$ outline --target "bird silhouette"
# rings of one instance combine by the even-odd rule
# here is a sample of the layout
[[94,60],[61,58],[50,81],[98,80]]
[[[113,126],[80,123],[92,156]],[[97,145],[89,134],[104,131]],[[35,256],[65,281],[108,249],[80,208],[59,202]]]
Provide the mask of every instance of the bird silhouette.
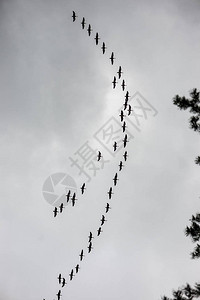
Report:
[[58,298],[58,300],[60,300],[61,296],[61,290],[59,290],[57,294],[56,294]]
[[73,208],[75,204],[75,201],[78,200],[74,197],[76,197],[76,194],[75,191],[71,199]]
[[105,51],[107,48],[105,45],[104,41],[101,48],[103,52],[104,55],[105,53]]
[[127,134],[125,134],[125,136],[123,140],[122,139],[124,147],[125,148],[127,144],[128,141],[129,143]]
[[106,213],[108,213],[108,212],[111,208],[108,202],[105,208],[106,208]]
[[54,217],[56,217],[58,213],[58,208],[56,206],[54,210],[53,209],[54,215]]
[[82,187],[81,185],[81,190],[82,194],[83,194],[86,188],[85,187],[85,183],[83,183]]
[[101,226],[105,225],[103,224],[108,220],[106,220],[104,215],[102,215],[101,222]]
[[93,250],[92,243],[93,242],[90,242],[87,248],[88,248],[88,253],[92,252],[91,251],[92,248]]
[[113,179],[115,187],[117,183],[117,180],[119,180],[118,177],[117,173],[116,173]]
[[112,193],[112,188],[111,186],[108,192],[107,191],[109,198],[110,199],[111,199],[113,192]]
[[122,127],[124,133],[125,131],[125,130],[127,126],[126,127],[126,122],[124,120]]
[[66,279],[64,278],[62,278],[62,287],[64,287],[67,283],[66,284]]
[[121,122],[123,122],[125,116],[123,112],[123,110],[121,110],[120,115],[119,114]]
[[128,100],[126,98],[125,101],[123,105],[124,107],[124,109],[125,111],[128,105]]
[[97,236],[99,236],[100,235],[102,231],[101,227],[99,227],[97,231]]
[[88,237],[89,239],[89,243],[92,241],[93,237],[92,233],[91,231]]
[[123,92],[125,89],[126,83],[125,85],[125,80],[123,80],[121,85],[122,87]]
[[97,46],[98,44],[98,42],[100,38],[99,37],[98,33],[97,31],[95,38],[94,37],[96,44]]
[[119,68],[119,69],[117,73],[118,73],[118,78],[120,79],[123,72],[122,73],[122,69],[120,65]]
[[80,256],[80,261],[82,261],[84,256],[83,251],[82,249],[81,252],[79,256]]
[[117,147],[117,142],[115,141],[113,145],[114,151],[116,151],[116,150],[118,146]]
[[60,206],[59,205],[60,211],[60,213],[62,213],[64,208],[64,204],[62,202]]
[[82,27],[82,29],[84,29],[86,24],[84,16],[81,23]]
[[114,56],[114,52],[111,53],[110,61],[111,59],[111,64],[113,65],[115,57]]
[[75,12],[76,11],[73,11],[72,16],[73,23],[75,21],[77,17],[77,16]]
[[125,162],[127,160],[128,154],[126,150],[125,153],[123,155]]
[[67,199],[67,203],[68,203],[70,199],[71,192],[70,189],[66,195]]
[[133,110],[132,109],[130,104],[129,103],[128,112],[128,117],[130,115]]
[[119,166],[119,171],[121,171],[123,166],[124,166],[122,162],[123,161],[120,161]]
[[73,279],[74,273],[73,275],[73,270],[72,268],[70,275],[69,273],[70,281]]
[[61,284],[61,280],[62,276],[60,273],[58,277],[57,277],[59,284]]
[[101,161],[100,160],[102,157],[100,150],[99,152],[98,150],[97,161]]
[[91,25],[89,24],[87,31],[88,31],[88,35],[90,36],[92,31]]
[[130,96],[128,91],[127,91],[125,96],[125,100],[127,100],[128,101]]
[[80,268],[79,264],[77,264],[75,268],[76,272],[77,274]]
[[114,78],[112,82],[113,86],[113,90],[115,88],[117,83],[115,75]]

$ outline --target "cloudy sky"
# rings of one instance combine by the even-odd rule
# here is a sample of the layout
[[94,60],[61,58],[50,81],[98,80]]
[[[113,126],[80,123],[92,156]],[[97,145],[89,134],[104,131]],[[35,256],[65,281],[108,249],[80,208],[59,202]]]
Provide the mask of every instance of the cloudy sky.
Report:
[[[0,153],[1,185],[0,236],[1,240],[0,253],[0,300],[16,300],[55,299],[59,288],[57,277],[60,272],[68,279],[70,271],[78,263],[80,250],[87,251],[89,231],[95,235],[92,252],[84,257],[79,274],[62,290],[62,299],[80,300],[159,299],[163,294],[170,295],[172,290],[188,282],[193,284],[199,280],[199,262],[190,260],[190,254],[194,246],[190,240],[184,236],[184,229],[192,215],[198,211],[200,206],[199,175],[200,169],[193,161],[200,153],[199,135],[188,128],[189,112],[180,112],[172,103],[172,98],[177,94],[186,96],[193,87],[199,88],[200,68],[200,2],[196,0],[169,1],[127,0],[122,1],[72,0],[0,0],[0,130],[1,144]],[[111,120],[119,122],[119,110],[124,100],[125,93],[121,89],[119,80],[116,90],[112,89],[112,81],[118,69],[121,64],[128,91],[133,96],[136,92],[150,108],[145,117],[140,109],[140,132],[129,122],[128,126],[129,134],[135,137],[127,145],[129,157],[121,172],[110,203],[112,208],[107,215],[107,220],[99,239],[96,235],[108,196],[107,194],[123,154],[123,148],[114,156],[97,139],[98,132]],[[76,183],[78,201],[73,209],[69,204],[57,218],[53,218],[53,206],[46,201],[43,192],[45,181],[53,174],[62,173],[72,177]],[[77,151],[87,142],[93,150],[100,150],[108,163],[95,174],[86,168],[91,179],[88,184],[85,174],[80,174],[76,166],[72,166],[69,158],[78,159]],[[83,16],[93,29],[91,37],[80,27]],[[62,195],[65,188],[60,183],[55,186],[55,193]],[[96,47],[94,39],[96,31],[100,33],[100,44]],[[108,59],[113,50],[116,58],[113,67]],[[72,9],[79,15],[75,23],[71,22]],[[86,181],[85,195],[80,195],[80,186]],[[106,54],[102,54],[101,46],[104,41],[107,47]]]

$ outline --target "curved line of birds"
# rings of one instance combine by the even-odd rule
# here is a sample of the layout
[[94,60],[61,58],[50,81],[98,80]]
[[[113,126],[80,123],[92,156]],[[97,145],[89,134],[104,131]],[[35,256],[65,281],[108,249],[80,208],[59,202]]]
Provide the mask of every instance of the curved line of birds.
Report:
[[[130,104],[128,103],[130,95],[129,96],[129,91],[126,91],[125,100],[123,104],[124,110],[121,110],[119,117],[122,124],[122,131],[125,135],[123,140],[122,140],[124,148],[126,148],[128,140],[128,136],[126,132],[127,125],[124,119],[126,116],[125,112],[127,112],[128,117],[133,111]],[[69,275],[69,280],[71,281],[75,275],[79,272],[80,268],[80,264],[85,256],[84,250],[82,249],[79,255],[79,263],[71,271]],[[102,227],[107,220],[105,216],[111,208],[109,202],[107,202],[105,208],[105,214],[103,214],[100,220],[101,224],[97,231],[97,238],[103,232]],[[67,285],[67,281],[65,277],[64,278],[61,273],[57,276],[58,282],[61,287],[56,295],[58,300],[60,300],[62,295],[61,294],[61,288],[63,288]],[[66,195],[67,205],[71,201],[72,207],[74,207],[77,200],[75,191],[72,195],[70,189]],[[121,79],[122,74],[122,70],[121,66],[119,66],[117,74],[113,79],[112,84],[114,90],[117,84],[117,78]],[[90,232],[88,238],[88,253],[92,252],[93,246],[92,240],[95,238],[92,232]],[[127,161],[128,156],[128,152],[126,150],[123,155],[123,159],[119,163],[118,167],[120,172],[124,166],[123,161]],[[55,217],[60,213],[62,213],[64,208],[64,202],[59,207],[55,207],[53,212]],[[113,193],[113,187],[110,187],[107,193],[109,201],[112,197]],[[114,186],[116,186],[119,179],[117,171],[113,179]],[[82,30],[86,29],[86,22],[84,16],[81,23]],[[97,32],[94,38],[98,47],[100,38],[98,32]],[[113,66],[115,58],[114,52],[111,52],[110,61]],[[99,150],[96,158],[98,162],[103,158],[102,154]],[[86,187],[86,183],[83,183],[81,187],[81,194],[84,194]],[[73,10],[72,17],[72,21],[75,22],[78,16],[76,14]],[[89,23],[87,30],[89,37],[93,30]],[[101,48],[104,55],[107,48],[104,41]],[[115,140],[113,147],[113,151],[116,151],[119,146]],[[123,91],[125,91],[126,86],[124,78],[121,85]]]

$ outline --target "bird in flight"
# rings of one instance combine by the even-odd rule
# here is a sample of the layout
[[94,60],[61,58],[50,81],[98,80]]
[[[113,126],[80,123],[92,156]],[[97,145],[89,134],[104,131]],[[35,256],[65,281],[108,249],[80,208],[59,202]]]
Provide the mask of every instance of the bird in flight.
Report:
[[64,287],[67,283],[66,284],[66,279],[64,278],[62,278],[62,287]]
[[88,237],[89,239],[89,244],[91,242],[93,237],[92,233],[91,231]]
[[128,91],[127,90],[125,97],[126,101],[127,99],[127,102],[130,96]]
[[125,134],[125,136],[123,140],[124,148],[126,147],[127,143],[128,141],[129,143],[127,134]]
[[130,115],[133,110],[132,109],[130,104],[129,103],[128,112],[128,117]]
[[117,142],[115,141],[113,145],[114,151],[116,151],[117,147]]
[[77,264],[75,268],[76,272],[77,274],[80,268],[79,264]]
[[97,31],[95,38],[94,37],[96,44],[97,46],[98,44],[98,42],[100,38],[99,37],[98,33]]
[[70,189],[66,195],[67,199],[67,203],[68,203],[70,199],[71,192]]
[[92,248],[93,250],[92,243],[93,242],[90,242],[88,247],[87,247],[88,249],[88,253],[92,252],[91,251]]
[[124,133],[125,131],[125,130],[127,126],[126,127],[126,122],[124,120],[122,127]]
[[58,300],[60,300],[61,296],[61,290],[59,290],[57,294],[56,294],[58,298]]
[[104,221],[108,221],[106,220],[104,215],[102,215],[101,222],[101,226],[106,222]]
[[101,161],[100,160],[102,157],[100,150],[99,152],[98,150],[97,161]]
[[87,31],[88,31],[88,35],[90,36],[92,31],[91,25],[89,24]]
[[76,194],[75,191],[71,199],[72,201],[72,205],[74,208],[75,202],[77,199],[75,198],[76,196]]
[[61,283],[61,279],[62,277],[60,273],[58,277],[57,278],[60,285]]
[[73,275],[73,270],[72,268],[70,275],[69,273],[70,278],[70,282],[73,278],[74,274]]
[[62,202],[60,206],[59,205],[60,211],[60,213],[62,213],[64,208],[64,204]]
[[125,85],[125,81],[124,78],[121,85],[122,87],[123,92],[125,89],[126,83]]
[[81,252],[79,256],[80,256],[80,261],[82,261],[84,256],[83,251],[82,249]]
[[113,179],[115,187],[117,183],[117,180],[119,180],[118,177],[117,173],[116,173]]
[[54,210],[53,209],[54,215],[54,217],[56,217],[58,212],[58,208],[56,206]]
[[128,154],[126,150],[125,153],[123,155],[125,162],[127,160]]
[[84,16],[81,23],[82,27],[82,29],[84,29],[86,24]]
[[73,23],[76,19],[77,17],[77,15],[75,13],[75,11],[73,11],[72,16]]
[[105,208],[106,208],[106,213],[108,213],[108,212],[111,208],[108,202]]
[[111,186],[108,192],[107,191],[109,198],[110,199],[111,199],[113,192],[112,193],[112,188]]
[[124,109],[125,111],[128,105],[128,100],[126,98],[125,101],[123,105],[124,107]]
[[117,83],[115,75],[114,78],[112,82],[113,86],[113,90],[115,88]]
[[121,121],[122,123],[123,121],[125,116],[123,112],[123,110],[121,110],[120,115],[119,114]]
[[82,187],[81,185],[81,190],[82,194],[83,194],[86,188],[85,187],[85,183],[83,183]]
[[101,227],[99,227],[97,231],[97,236],[99,236],[100,235],[102,231]]
[[103,52],[104,55],[105,53],[105,51],[107,48],[105,45],[104,41],[101,48]]
[[122,71],[121,65],[120,67],[119,65],[119,69],[117,73],[118,73],[118,75],[119,79],[120,79],[123,72]]
[[119,166],[119,171],[121,171],[123,166],[124,166],[122,162],[123,161],[120,161]]
[[114,56],[114,52],[111,53],[110,61],[111,59],[111,64],[113,65],[115,57]]

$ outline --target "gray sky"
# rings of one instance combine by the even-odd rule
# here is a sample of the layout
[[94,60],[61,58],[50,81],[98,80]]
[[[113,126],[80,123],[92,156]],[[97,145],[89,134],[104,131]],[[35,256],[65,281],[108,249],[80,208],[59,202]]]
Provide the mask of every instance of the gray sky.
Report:
[[[198,261],[192,261],[189,255],[194,246],[190,240],[184,236],[184,229],[192,215],[199,210],[199,166],[195,165],[194,159],[200,152],[199,136],[188,127],[189,114],[178,110],[172,103],[173,96],[177,94],[187,96],[190,89],[199,88],[200,68],[200,1],[106,1],[0,0],[0,115],[1,119],[0,128],[1,139],[0,162],[2,186],[1,190],[0,233],[1,240],[0,255],[0,299],[18,300],[25,296],[28,300],[43,299],[54,299],[59,287],[56,278],[60,272],[67,277],[72,268],[77,264],[80,250],[87,247],[87,238],[89,231],[96,232],[108,197],[107,193],[122,156],[122,150],[113,158],[95,139],[93,135],[111,117],[118,119],[118,110],[123,102],[124,95],[119,86],[113,91],[111,82],[120,64],[131,96],[138,91],[159,112],[155,117],[149,116],[142,124],[142,129],[128,145],[129,158],[121,174],[111,202],[111,210],[101,236],[94,240],[94,249],[83,261],[80,272],[63,291],[62,299],[80,300],[159,299],[162,294],[171,295],[172,289],[188,282],[192,284],[200,279]],[[95,148],[99,148],[110,162],[92,178],[83,197],[79,192],[77,205],[73,209],[67,205],[63,214],[53,219],[53,207],[46,202],[42,193],[43,182],[52,174],[59,172],[70,174],[75,180],[79,189],[85,178],[75,167],[71,167],[69,158],[87,141]],[[83,15],[94,30],[91,37],[80,26]],[[112,67],[108,58],[113,50],[117,57]],[[100,37],[100,46],[95,46],[94,35],[98,30]],[[102,55],[100,47],[103,41],[107,44],[107,53]],[[76,11],[78,19],[73,23],[71,18],[72,10]],[[129,131],[134,134],[130,126]]]

